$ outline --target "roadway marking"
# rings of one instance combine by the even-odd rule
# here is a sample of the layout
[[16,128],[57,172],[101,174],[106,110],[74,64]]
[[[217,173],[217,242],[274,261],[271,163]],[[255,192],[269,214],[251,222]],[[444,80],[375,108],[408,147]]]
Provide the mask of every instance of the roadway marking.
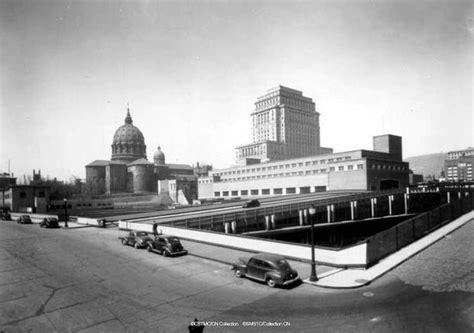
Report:
[[368,297],[373,297],[374,295],[374,293],[372,292],[365,292],[364,291],[363,296]]

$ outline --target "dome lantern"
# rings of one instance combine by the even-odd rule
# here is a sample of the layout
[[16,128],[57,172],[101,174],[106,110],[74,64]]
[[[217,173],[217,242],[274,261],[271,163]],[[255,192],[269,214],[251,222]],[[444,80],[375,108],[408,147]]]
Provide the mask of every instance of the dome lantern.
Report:
[[161,147],[159,145],[157,149],[157,150],[154,154],[154,164],[157,165],[164,165],[165,163],[165,154],[161,151]]

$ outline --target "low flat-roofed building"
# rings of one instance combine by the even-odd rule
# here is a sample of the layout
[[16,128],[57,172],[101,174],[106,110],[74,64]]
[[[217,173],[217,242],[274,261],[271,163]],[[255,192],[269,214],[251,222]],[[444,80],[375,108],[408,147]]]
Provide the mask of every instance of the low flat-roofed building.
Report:
[[50,193],[50,186],[46,185],[12,185],[7,189],[0,192],[1,197],[0,202],[2,203],[3,207],[15,212],[43,213],[47,212],[47,208],[49,203]]
[[211,171],[209,176],[198,179],[199,198],[222,197],[226,198],[237,197],[258,197],[270,195],[300,194],[332,190],[352,189],[357,190],[370,190],[374,191],[409,186],[409,164],[402,161],[402,137],[388,134],[374,137],[374,150],[358,150],[307,157],[234,167]]

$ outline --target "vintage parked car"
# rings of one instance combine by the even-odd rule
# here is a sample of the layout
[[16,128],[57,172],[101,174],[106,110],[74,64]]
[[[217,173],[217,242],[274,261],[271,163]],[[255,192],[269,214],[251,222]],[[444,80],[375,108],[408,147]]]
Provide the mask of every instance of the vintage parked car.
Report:
[[51,228],[57,228],[61,227],[59,225],[58,219],[54,217],[46,217],[48,218],[44,218],[42,222],[40,223],[40,227]]
[[184,249],[178,237],[170,235],[157,235],[154,240],[149,242],[147,247],[148,251],[152,252],[156,252],[165,256],[170,256],[183,255],[188,253],[188,251]]
[[242,203],[242,208],[249,208],[258,207],[260,206],[260,202],[257,199],[247,200],[243,205]]
[[142,248],[147,247],[149,242],[153,241],[153,239],[147,232],[139,231],[131,231],[124,237],[118,237],[120,238],[123,245],[130,245],[135,247],[136,248]]
[[276,255],[263,253],[259,253],[250,258],[239,258],[239,260],[233,263],[234,274],[238,277],[243,277],[243,276],[267,283],[268,286],[273,288],[278,285],[285,286],[300,280],[297,271],[292,268],[284,257]]
[[8,210],[3,210],[1,214],[1,219],[4,220],[11,220],[11,216]]
[[17,223],[22,224],[32,224],[32,221],[29,215],[22,215],[17,219]]

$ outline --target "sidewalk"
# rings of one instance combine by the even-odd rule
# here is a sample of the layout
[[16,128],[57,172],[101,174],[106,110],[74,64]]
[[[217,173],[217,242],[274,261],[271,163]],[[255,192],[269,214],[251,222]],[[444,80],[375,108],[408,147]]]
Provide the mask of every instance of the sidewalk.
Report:
[[442,227],[428,235],[405,247],[399,251],[385,258],[375,265],[367,269],[335,269],[319,275],[319,280],[315,282],[311,282],[306,278],[304,282],[320,287],[335,288],[357,288],[368,284],[391,270],[418,253],[457,229],[474,219],[474,211],[471,211],[458,219]]

